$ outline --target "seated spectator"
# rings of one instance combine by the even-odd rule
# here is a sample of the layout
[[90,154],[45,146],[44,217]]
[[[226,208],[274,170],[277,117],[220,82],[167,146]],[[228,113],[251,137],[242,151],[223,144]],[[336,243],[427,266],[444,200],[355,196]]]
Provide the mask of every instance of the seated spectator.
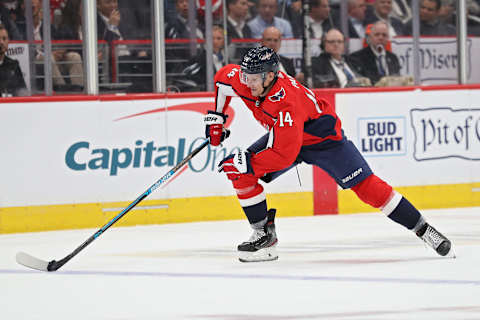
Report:
[[[480,10],[480,5],[473,0],[467,0],[467,34],[470,36],[480,36],[480,16],[479,18]],[[456,26],[456,21],[457,17],[456,10],[456,0],[442,0],[442,5],[439,11],[438,19],[444,23]]]
[[[153,90],[152,77],[152,67],[148,53],[144,50],[138,50],[130,49],[125,45],[120,45],[116,44],[116,52],[118,59],[118,65],[117,74],[119,78],[118,81],[132,84],[130,88],[131,91],[145,91],[149,92]],[[97,0],[97,34],[98,40],[104,40],[110,43],[117,40],[128,40],[133,38],[132,34],[135,32],[134,27],[128,24],[128,21],[124,21],[118,6],[118,0]]]
[[15,22],[11,19],[9,10],[4,6],[3,1],[0,1],[0,24],[3,24],[4,27],[7,31],[10,36],[10,40],[24,40]]
[[[165,28],[165,37],[169,39],[189,39],[191,32],[188,22],[188,0],[175,0],[175,6],[177,14],[174,18],[170,19]],[[198,27],[195,31],[195,37],[200,39],[204,39],[204,34]]]
[[[207,78],[207,67],[206,63],[207,59],[206,54],[207,54],[205,49],[203,49],[200,54],[195,57],[189,62],[187,67],[182,71],[186,79],[193,81],[191,85],[195,91],[206,91],[206,82],[212,80]],[[224,31],[223,26],[215,25],[212,27],[213,59],[213,75],[225,65],[224,54],[225,54],[224,49],[225,44],[224,39]]]
[[23,96],[28,94],[22,72],[19,65],[19,62],[6,56],[7,50],[8,50],[9,40],[8,32],[6,28],[3,24],[0,24],[0,91],[1,97],[16,96]]
[[[456,34],[456,29],[453,25],[443,22],[439,18],[440,11],[441,5],[441,0],[420,0],[420,36],[451,36]],[[406,25],[407,34],[412,36],[412,19]]]
[[313,85],[315,88],[330,87],[343,87],[362,86],[361,82],[367,85],[371,85],[370,81],[365,78],[367,81],[360,79],[359,75],[355,72],[349,57],[345,55],[345,38],[341,31],[337,29],[331,29],[323,36],[321,44],[323,52],[317,57],[312,57],[312,73]]
[[247,0],[227,0],[227,14],[228,12],[227,21],[227,34],[229,38],[237,39],[238,38],[245,38],[249,39],[253,37],[250,29],[246,22],[249,7]]
[[321,39],[324,33],[334,27],[332,20],[330,18],[330,9],[329,0],[313,0],[310,4],[310,12],[308,16],[310,23],[309,33],[311,38]]
[[[53,50],[51,59],[52,63],[52,80],[55,90],[71,89],[80,90],[83,88],[83,68],[81,55],[78,52],[61,49],[59,50]],[[31,0],[32,5],[33,27],[33,40],[42,41],[43,37],[43,12],[41,0]],[[40,49],[36,50],[35,60],[39,62],[44,62],[44,52]],[[52,33],[53,39],[56,39],[55,34],[55,29],[52,29]],[[26,39],[26,27],[23,31]],[[40,83],[39,88],[43,87]],[[65,73],[66,79],[64,76]]]
[[284,38],[293,38],[293,34],[292,29],[290,22],[282,18],[276,17],[275,15],[278,9],[278,4],[277,0],[259,0],[257,8],[258,8],[258,15],[249,22],[248,21],[248,25],[252,32],[252,37],[258,39],[262,37],[263,32],[266,28],[270,26],[274,26],[280,30],[284,36]]
[[348,14],[348,18],[349,38],[365,38],[365,16],[367,7],[365,1],[366,0],[348,0],[348,8],[347,6]]
[[388,26],[389,32],[389,37],[399,36],[406,35],[405,26],[399,19],[395,18],[392,14],[392,0],[375,0],[373,4],[367,8],[365,21],[365,25],[371,24],[376,22],[380,20],[385,22]]
[[367,38],[368,46],[360,50],[355,52],[350,55],[352,65],[361,76],[369,78],[372,84],[377,83],[383,76],[395,76],[400,75],[400,65],[398,57],[393,53],[385,49],[389,40],[389,36],[388,25],[383,21],[377,21],[372,26],[371,31]]
[[130,28],[136,32],[129,32],[130,36],[130,39],[151,39],[152,37],[151,14],[152,16],[151,4],[152,0],[118,0],[118,7],[122,17],[122,23],[126,24],[132,27]]
[[303,34],[303,27],[302,4],[302,0],[279,0],[278,10],[276,16],[285,19],[291,23],[292,29],[293,34],[295,38],[301,38]]
[[281,32],[278,28],[271,26],[273,27],[267,27],[264,31],[262,35],[261,44],[262,45],[271,49],[275,51],[279,58],[280,62],[279,66],[279,70],[284,72],[295,78],[296,72],[294,64],[293,59],[287,57],[283,55],[277,54],[281,47],[281,41],[282,37]]

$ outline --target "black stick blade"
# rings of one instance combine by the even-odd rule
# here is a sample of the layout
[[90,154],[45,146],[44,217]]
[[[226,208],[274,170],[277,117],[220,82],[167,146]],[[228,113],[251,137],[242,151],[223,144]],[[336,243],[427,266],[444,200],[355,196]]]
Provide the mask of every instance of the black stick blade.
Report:
[[49,266],[49,262],[39,259],[28,254],[23,252],[18,252],[16,256],[16,262],[20,264],[32,269],[36,269],[37,270],[46,272],[51,271],[48,267]]

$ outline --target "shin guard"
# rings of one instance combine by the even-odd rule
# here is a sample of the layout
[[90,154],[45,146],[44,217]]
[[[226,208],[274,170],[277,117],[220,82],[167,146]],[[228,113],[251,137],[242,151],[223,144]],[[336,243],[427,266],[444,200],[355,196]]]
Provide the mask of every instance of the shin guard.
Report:
[[400,194],[393,190],[391,186],[373,174],[367,178],[352,188],[352,189],[362,201],[376,208],[378,208],[388,217],[395,222],[400,224],[411,230],[415,228],[423,219],[419,211],[406,199]]
[[248,174],[241,174],[237,180],[232,181],[232,183],[240,203],[251,225],[261,227],[266,222],[267,210],[266,198],[263,187],[258,182],[258,178]]

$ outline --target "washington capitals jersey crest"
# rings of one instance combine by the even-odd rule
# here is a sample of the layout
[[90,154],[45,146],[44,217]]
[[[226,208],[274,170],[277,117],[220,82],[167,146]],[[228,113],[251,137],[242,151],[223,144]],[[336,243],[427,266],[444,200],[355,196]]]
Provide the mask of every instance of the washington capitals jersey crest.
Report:
[[274,94],[270,96],[268,96],[268,99],[273,102],[277,102],[284,98],[286,94],[284,88],[282,87],[281,89]]

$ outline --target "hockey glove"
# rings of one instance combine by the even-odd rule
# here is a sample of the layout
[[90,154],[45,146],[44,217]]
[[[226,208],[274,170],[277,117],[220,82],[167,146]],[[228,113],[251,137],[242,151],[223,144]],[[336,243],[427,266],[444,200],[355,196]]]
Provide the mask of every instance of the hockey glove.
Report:
[[204,120],[206,127],[205,132],[206,138],[210,140],[210,144],[213,146],[217,146],[227,138],[229,137],[230,131],[224,128],[224,124],[227,118],[225,114],[212,111],[208,111],[207,115],[205,115]]
[[245,174],[249,173],[253,174],[253,170],[250,161],[251,155],[249,152],[245,152],[241,150],[237,150],[235,153],[231,154],[225,158],[220,162],[218,166],[219,168],[219,172],[225,172],[229,180],[237,180],[241,174]]

